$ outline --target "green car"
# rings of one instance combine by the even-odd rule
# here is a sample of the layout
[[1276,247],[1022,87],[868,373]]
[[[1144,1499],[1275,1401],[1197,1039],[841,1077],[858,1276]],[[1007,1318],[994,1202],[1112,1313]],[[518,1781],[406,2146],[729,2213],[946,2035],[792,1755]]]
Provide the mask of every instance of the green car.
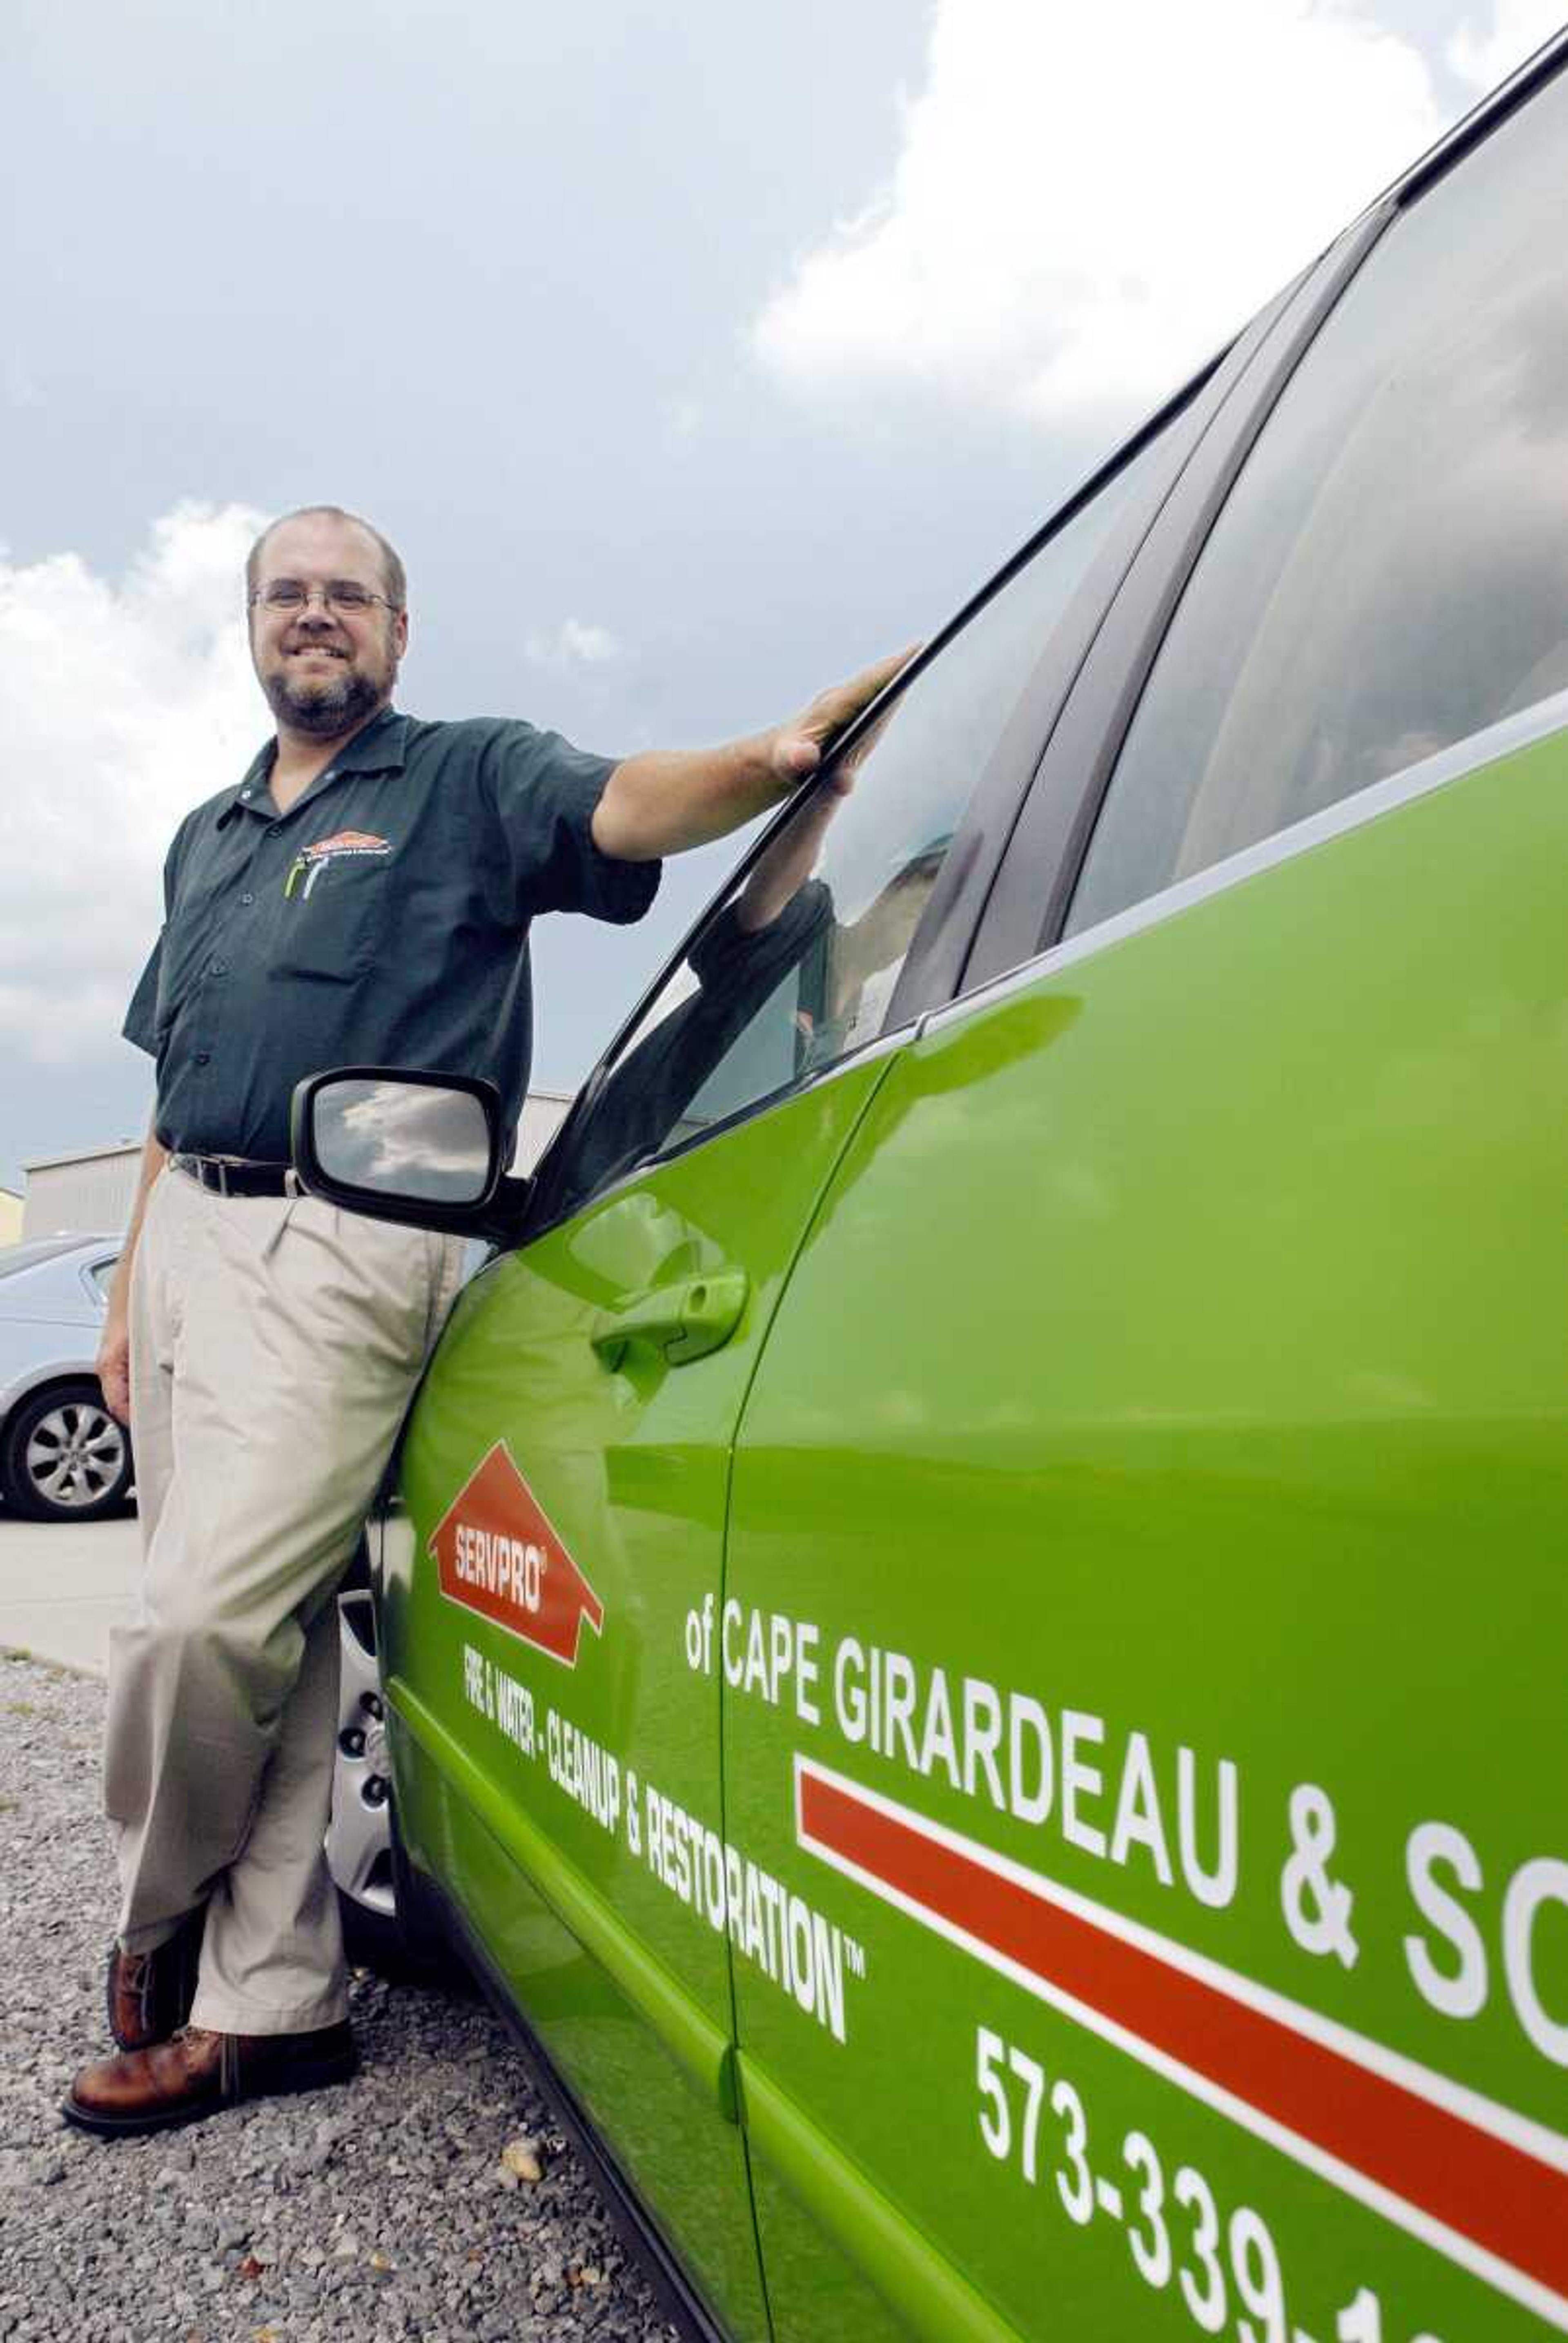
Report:
[[1510,2343],[1568,2328],[1568,45],[1562,38],[1360,220],[1092,478],[896,683],[752,852],[601,1061],[531,1184],[503,1179],[494,1101],[457,1077],[340,1069],[301,1091],[296,1148],[307,1185],[360,1209],[489,1235],[498,1251],[462,1295],[406,1432],[400,1493],[373,1554],[402,1923],[457,1944],[528,2033],[697,2334],[788,2343],[1232,2338],[1232,2343]]

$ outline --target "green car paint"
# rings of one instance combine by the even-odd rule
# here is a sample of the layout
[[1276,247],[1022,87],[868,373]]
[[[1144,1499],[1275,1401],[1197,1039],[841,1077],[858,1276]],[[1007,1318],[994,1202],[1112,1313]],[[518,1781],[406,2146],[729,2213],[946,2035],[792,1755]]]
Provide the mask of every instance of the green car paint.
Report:
[[[717,2329],[741,2343],[1517,2343],[1568,2331],[1568,735],[1548,498],[1567,350],[1551,263],[1560,79],[1514,182],[1493,176],[1493,244],[1429,384],[1466,386],[1472,348],[1519,395],[1507,505],[1491,492],[1506,402],[1454,409],[1478,527],[1436,553],[1423,472],[1396,563],[1372,515],[1328,505],[1331,559],[1256,596],[1323,654],[1280,739],[1259,669],[1240,729],[1214,643],[1183,666],[1181,622],[1245,493],[1254,429],[1275,531],[1337,468],[1351,408],[1311,406],[1314,341],[1273,413],[1260,388],[1332,285],[1349,381],[1362,319],[1388,305],[1398,354],[1460,244],[1429,215],[1435,272],[1401,280],[1401,237],[1425,186],[1462,188],[1469,133],[1388,197],[1279,307],[1166,488],[1132,456],[1050,532],[916,676],[879,779],[879,713],[750,865],[730,921],[706,924],[583,1105],[607,1186],[549,1226],[549,1196],[596,1184],[568,1126],[533,1231],[464,1292],[408,1425],[400,1514],[384,1525],[377,1603],[399,1835],[414,1868],[437,1881],[681,2264]],[[955,1001],[964,967],[1016,961],[1119,809],[1135,853],[1062,943]],[[1229,733],[1224,799],[1256,844],[1211,868],[1171,834],[1211,719]],[[1433,712],[1401,695],[1448,660],[1470,681]],[[1401,367],[1373,356],[1362,411],[1397,410]],[[1440,401],[1416,401],[1409,446],[1441,452]],[[1141,725],[1161,756],[1119,800]],[[1545,524],[1508,567],[1538,477]],[[1386,584],[1370,632],[1352,585]]]
[[[766,1119],[657,1168],[493,1266],[464,1293],[412,1420],[404,1472],[408,1522],[383,1584],[381,1648],[393,1721],[400,1825],[412,1856],[447,1883],[577,2099],[620,2156],[724,2323],[740,2338],[768,2333],[734,2080],[731,1986],[726,1941],[649,1863],[635,1837],[655,1789],[690,1862],[694,1831],[723,1837],[717,1685],[677,1664],[689,1621],[717,1603],[733,1432],[769,1322],[814,1205],[888,1061],[875,1056]],[[444,1591],[431,1549],[454,1513],[483,1569],[495,1552],[471,1541],[506,1515],[508,1477],[521,1478],[601,1607],[600,1625],[584,1616],[570,1661],[528,1640],[528,1616],[486,1617],[460,1579]],[[489,1458],[493,1489],[463,1494]]]
[[[791,2343],[1225,2335],[1276,2343],[1509,2343],[1566,2325],[1568,1778],[1563,1768],[1568,1264],[1559,1182],[1568,1096],[1560,873],[1568,852],[1568,739],[1558,735],[1409,800],[1101,946],[1085,945],[617,1189],[489,1271],[465,1294],[414,1415],[405,1462],[407,1532],[388,1554],[381,1611],[402,1830],[413,1857],[451,1889],[530,2022],[730,2333]],[[500,1443],[597,1603],[568,1661],[441,1589],[437,1556],[458,1500]],[[563,1750],[615,1758],[619,1804]],[[731,1330],[675,1364],[695,1312]],[[679,1886],[677,1828],[698,1877]]]
[[[1568,857],[1568,740],[1560,734],[947,1020],[900,1057],[861,1124],[803,1252],[749,1401],[737,1452],[725,1592],[741,1617],[783,1612],[817,1672],[731,1685],[724,1715],[730,1828],[768,1865],[794,1877],[857,1948],[845,2041],[810,2026],[734,1965],[744,2098],[779,2088],[867,2195],[901,2210],[914,2257],[933,2247],[1021,2336],[1218,2333],[1503,2343],[1568,2324],[1568,1233],[1563,1211],[1568,1088],[1561,875]],[[833,2243],[902,2308],[893,2277],[855,2245],[855,2208],[830,2222],[778,2193],[759,2196],[764,2267],[803,2270]],[[838,2272],[835,2317],[811,2288],[769,2288],[779,2341],[879,2332]],[[793,1778],[799,1762],[829,1778],[819,1853]],[[1056,1944],[1033,1882],[1071,1905]]]
[[532,1883],[543,1901],[664,2046],[695,2088],[699,2102],[736,2123],[739,2119],[732,2045],[724,2031],[707,2016],[668,1969],[639,1951],[608,1902],[584,1884],[581,1875],[513,1795],[498,1795],[494,1781],[405,1679],[393,1676],[387,1683],[398,1719],[417,1750],[417,1763],[441,1776],[492,1838],[500,1855]]

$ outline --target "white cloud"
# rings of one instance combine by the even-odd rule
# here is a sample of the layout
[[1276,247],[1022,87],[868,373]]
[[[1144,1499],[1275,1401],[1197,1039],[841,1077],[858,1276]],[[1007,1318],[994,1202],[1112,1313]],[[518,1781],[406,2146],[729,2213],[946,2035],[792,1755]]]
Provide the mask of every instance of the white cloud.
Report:
[[243,558],[265,517],[246,508],[186,503],[158,520],[121,580],[103,577],[70,551],[20,567],[0,556],[0,1035],[22,1057],[55,1064],[98,1053],[117,1033],[131,985],[161,921],[161,868],[172,831],[187,809],[235,779],[269,728],[249,665],[243,618]]
[[18,411],[37,407],[42,405],[42,391],[27,354],[20,348],[14,348],[8,355],[5,369],[5,395],[7,405]]
[[537,630],[528,634],[525,643],[526,656],[532,661],[552,669],[566,669],[601,666],[623,656],[625,646],[608,628],[568,616],[554,630]]
[[1480,95],[1495,86],[1563,25],[1563,0],[1496,0],[1492,11],[1477,18],[1467,18],[1449,45],[1446,54],[1451,69]]
[[1442,125],[1431,75],[1419,50],[1344,0],[1211,0],[1200,15],[1161,0],[1104,0],[1095,8],[1040,7],[1035,0],[936,0],[925,81],[904,106],[902,142],[891,179],[862,213],[804,256],[752,324],[752,351],[779,384],[803,402],[871,417],[915,401],[1058,422],[1129,415],[1169,391],[1428,145]]
[[685,441],[694,440],[702,432],[707,419],[707,411],[703,400],[692,395],[681,395],[665,400],[663,410],[668,428],[676,438]]

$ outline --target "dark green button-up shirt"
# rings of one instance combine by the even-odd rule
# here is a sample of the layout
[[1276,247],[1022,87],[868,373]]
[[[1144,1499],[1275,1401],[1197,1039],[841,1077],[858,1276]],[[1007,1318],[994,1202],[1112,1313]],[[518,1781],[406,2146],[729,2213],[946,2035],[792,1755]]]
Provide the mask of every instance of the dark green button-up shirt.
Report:
[[515,1128],[527,1084],[532,1044],[528,924],[540,911],[576,910],[619,923],[641,917],[658,889],[659,865],[612,860],[593,843],[589,821],[614,764],[516,719],[425,722],[386,709],[357,734],[286,815],[277,813],[267,785],[276,747],[268,742],[240,783],[198,806],[179,827],[165,867],[166,922],[126,1012],[126,1037],[157,1059],[156,1135],[168,1148],[286,1160],[293,1086],[310,1072],[353,1062],[464,1071],[495,1081]]

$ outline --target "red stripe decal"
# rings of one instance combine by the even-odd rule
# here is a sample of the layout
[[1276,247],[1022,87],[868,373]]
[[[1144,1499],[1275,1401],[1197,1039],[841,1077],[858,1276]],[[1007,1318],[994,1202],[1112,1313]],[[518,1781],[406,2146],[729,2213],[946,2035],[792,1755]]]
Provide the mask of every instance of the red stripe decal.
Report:
[[799,1778],[800,1832],[910,1900],[1111,2021],[1541,2285],[1568,2296],[1568,2176],[1271,2016],[1110,1932],[800,1765]]

